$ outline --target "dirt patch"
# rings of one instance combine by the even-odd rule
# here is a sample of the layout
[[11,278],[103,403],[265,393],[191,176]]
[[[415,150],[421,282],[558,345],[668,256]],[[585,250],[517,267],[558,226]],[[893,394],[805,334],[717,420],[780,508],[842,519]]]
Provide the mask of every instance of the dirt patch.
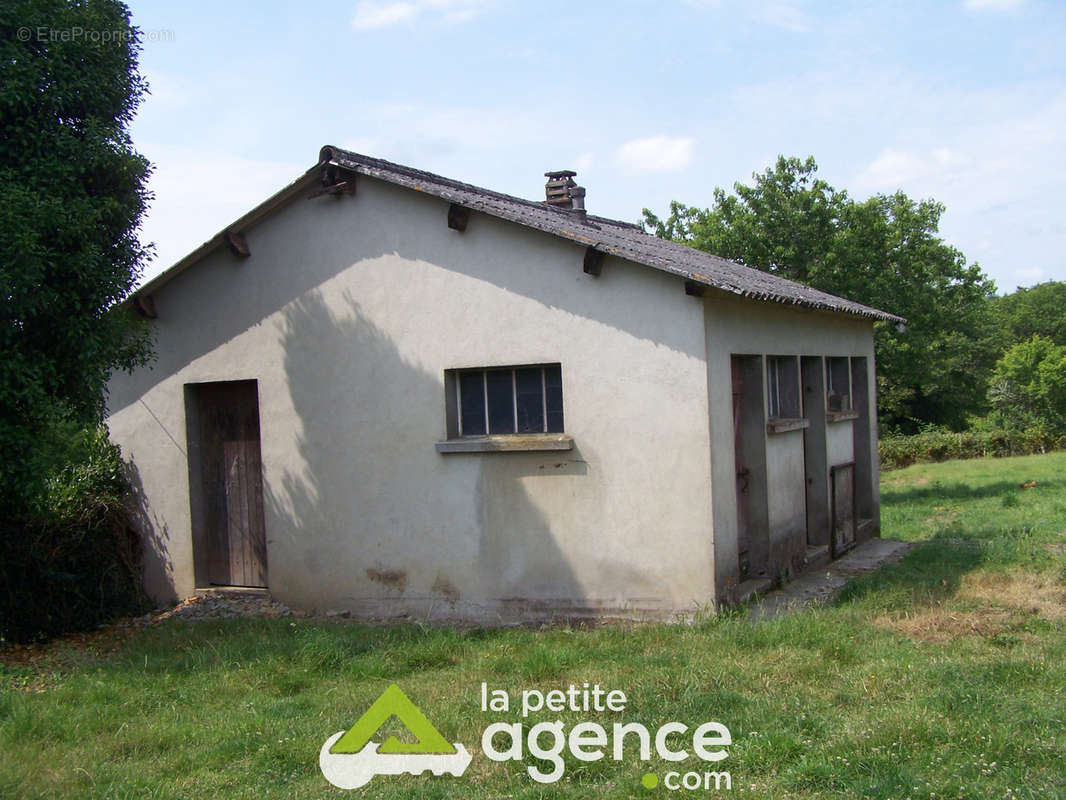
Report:
[[1049,577],[1020,573],[992,574],[968,575],[963,579],[959,592],[960,597],[1014,610],[1027,614],[1035,614],[1052,621],[1066,620],[1066,588]]
[[1021,625],[1034,616],[1051,621],[1066,621],[1066,588],[1051,578],[1018,572],[969,574],[963,578],[958,591],[952,600],[978,604],[978,609],[964,611],[956,610],[945,604],[902,616],[885,615],[872,620],[876,626],[899,633],[915,640],[941,643],[967,636],[995,637],[1009,628]]
[[964,636],[994,637],[1003,631],[1012,616],[1011,612],[1000,609],[985,608],[969,612],[958,612],[943,608],[935,608],[899,617],[884,616],[873,620],[876,626],[901,634],[917,641],[939,643],[951,641]]

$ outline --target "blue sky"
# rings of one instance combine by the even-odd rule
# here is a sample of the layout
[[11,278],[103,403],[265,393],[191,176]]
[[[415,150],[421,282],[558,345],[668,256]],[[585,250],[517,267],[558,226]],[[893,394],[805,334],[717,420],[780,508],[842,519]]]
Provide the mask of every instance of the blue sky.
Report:
[[993,278],[1001,292],[1051,279],[1066,280],[1066,201],[1061,187],[1066,169],[1066,4],[1058,0],[952,0],[948,2],[806,2],[802,0],[664,0],[658,3],[489,0],[361,0],[313,4],[131,1],[134,23],[146,33],[140,64],[152,88],[133,125],[134,144],[155,164],[155,199],[143,232],[159,252],[147,275],[156,274],[311,166],[323,144],[334,144],[519,196],[540,199],[547,169],[577,169],[589,212],[636,222],[644,206],[664,213],[671,199],[707,207],[714,187],[747,181],[781,155],[815,156],[823,179],[857,197],[902,189],[914,198],[935,198],[947,206],[940,233]]

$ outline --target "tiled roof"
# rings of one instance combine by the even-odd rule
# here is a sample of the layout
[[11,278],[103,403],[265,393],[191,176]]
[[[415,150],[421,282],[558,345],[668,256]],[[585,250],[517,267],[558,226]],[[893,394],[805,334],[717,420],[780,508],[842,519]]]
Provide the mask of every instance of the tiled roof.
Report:
[[804,285],[645,233],[637,225],[594,216],[515,197],[456,181],[430,173],[327,145],[321,150],[320,161],[442,198],[467,208],[552,234],[634,262],[677,275],[701,285],[753,299],[850,314],[874,319],[903,322],[901,317],[829,294]]
[[141,287],[134,298],[145,298],[215,248],[224,245],[230,232],[240,232],[245,226],[254,224],[297,193],[310,189],[321,167],[329,165],[435,196],[468,209],[487,214],[560,237],[603,252],[682,277],[694,284],[752,299],[835,312],[879,320],[903,322],[903,318],[667,240],[643,232],[639,226],[503,194],[416,169],[327,145],[321,150],[319,164],[167,270]]

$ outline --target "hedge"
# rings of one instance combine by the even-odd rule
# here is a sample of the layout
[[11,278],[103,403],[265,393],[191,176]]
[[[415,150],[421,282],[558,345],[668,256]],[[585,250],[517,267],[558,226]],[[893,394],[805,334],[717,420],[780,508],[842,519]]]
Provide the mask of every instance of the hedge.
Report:
[[936,462],[954,459],[965,459],[983,457],[1000,457],[1043,453],[1066,448],[1066,435],[1050,432],[1045,429],[1034,429],[1018,431],[996,430],[984,430],[953,432],[939,428],[931,428],[914,435],[892,434],[882,435],[879,442],[880,465],[884,469],[900,468],[919,462]]

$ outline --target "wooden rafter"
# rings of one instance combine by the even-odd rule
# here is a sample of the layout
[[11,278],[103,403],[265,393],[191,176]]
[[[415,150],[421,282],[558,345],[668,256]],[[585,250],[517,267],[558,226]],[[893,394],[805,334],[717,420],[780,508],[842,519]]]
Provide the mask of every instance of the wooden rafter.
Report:
[[590,246],[585,251],[583,263],[583,271],[587,274],[597,277],[600,276],[605,253]]
[[690,280],[685,280],[685,294],[691,296],[702,297],[707,294],[708,287],[703,284]]
[[153,295],[142,295],[138,294],[133,296],[132,300],[135,309],[140,316],[149,319],[156,319],[158,315],[156,310]]
[[225,234],[225,240],[231,251],[236,255],[243,258],[250,256],[250,251],[245,237],[243,233],[239,231],[227,230]]
[[454,230],[461,232],[465,231],[469,221],[471,211],[467,208],[453,202],[449,206],[447,221],[448,227]]

